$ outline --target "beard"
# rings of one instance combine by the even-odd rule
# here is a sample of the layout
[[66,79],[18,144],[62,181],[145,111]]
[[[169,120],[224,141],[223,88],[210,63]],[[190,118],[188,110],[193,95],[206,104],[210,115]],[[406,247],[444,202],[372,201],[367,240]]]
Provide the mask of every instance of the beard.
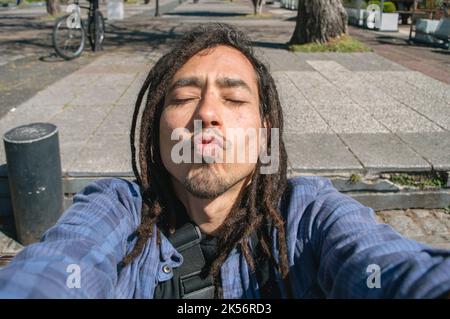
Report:
[[190,171],[184,179],[183,184],[187,191],[191,193],[194,196],[201,199],[212,199],[221,195],[244,178],[240,178],[231,174],[223,177],[218,174],[210,164],[200,164],[200,166]]

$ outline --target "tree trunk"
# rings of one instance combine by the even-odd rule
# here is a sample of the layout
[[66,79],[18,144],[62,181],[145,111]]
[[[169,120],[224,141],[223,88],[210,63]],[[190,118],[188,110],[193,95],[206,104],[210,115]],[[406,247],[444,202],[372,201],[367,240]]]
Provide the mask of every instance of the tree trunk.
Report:
[[259,0],[259,4],[257,9],[257,13],[260,14],[262,14],[263,2],[263,0]]
[[263,0],[252,0],[253,7],[254,11],[253,13],[254,15],[261,14],[262,10]]
[[59,0],[46,0],[46,5],[47,13],[54,16],[60,12],[60,5],[58,1]]
[[337,38],[347,33],[347,14],[342,4],[342,0],[298,0],[298,11],[296,25],[294,32],[288,44],[301,44],[314,42],[319,43],[326,43],[332,39]]

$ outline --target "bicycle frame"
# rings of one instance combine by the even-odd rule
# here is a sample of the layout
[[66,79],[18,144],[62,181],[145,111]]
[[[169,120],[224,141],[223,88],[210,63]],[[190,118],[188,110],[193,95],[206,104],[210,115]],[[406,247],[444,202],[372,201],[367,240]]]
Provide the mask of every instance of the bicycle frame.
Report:
[[[81,10],[79,9],[87,9],[88,11],[88,20],[94,16],[95,12],[95,11],[99,9],[99,4],[98,0],[91,0],[93,1],[88,0],[89,2],[89,6],[83,6],[79,4],[79,0],[75,0],[73,4],[72,5],[78,9],[76,9],[79,13],[80,19],[81,21]],[[67,7],[70,8],[70,5]],[[70,12],[68,11],[68,13],[72,13]]]

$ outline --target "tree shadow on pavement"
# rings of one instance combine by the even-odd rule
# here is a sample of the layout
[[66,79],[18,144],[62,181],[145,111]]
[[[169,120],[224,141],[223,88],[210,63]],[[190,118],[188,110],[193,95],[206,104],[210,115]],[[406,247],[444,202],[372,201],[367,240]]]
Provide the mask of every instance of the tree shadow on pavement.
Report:
[[376,39],[378,43],[399,46],[417,47],[420,48],[432,48],[432,52],[444,54],[449,54],[450,52],[448,49],[443,47],[442,45],[436,44],[435,45],[428,43],[417,42],[392,36],[377,36]]
[[446,55],[450,56],[450,49],[444,48],[443,48],[439,50],[438,49],[436,50],[432,50],[432,52],[444,55]]
[[177,38],[182,36],[182,33],[175,32],[175,27],[171,27],[169,30],[161,29],[157,26],[152,26],[151,31],[137,30],[135,26],[131,28],[113,24],[109,24],[106,29],[105,40],[104,44],[105,48],[111,47],[116,48],[122,48],[134,50],[140,48],[148,48],[154,46],[159,46],[168,43]]
[[0,19],[0,29],[7,30],[3,28],[14,28],[14,31],[31,30],[37,30],[52,29],[54,21],[41,21],[39,17],[19,17],[15,16],[9,17],[2,16]]
[[263,41],[252,41],[252,45],[255,47],[265,48],[274,49],[283,49],[287,50],[288,48],[288,44],[286,43],[267,42]]
[[245,16],[248,14],[244,13],[224,12],[220,12],[200,11],[181,11],[177,12],[169,12],[165,13],[165,15],[170,16],[183,16],[202,17],[230,17]]
[[375,38],[378,43],[394,45],[401,46],[409,46],[411,45],[407,39],[400,38],[393,36],[378,36]]

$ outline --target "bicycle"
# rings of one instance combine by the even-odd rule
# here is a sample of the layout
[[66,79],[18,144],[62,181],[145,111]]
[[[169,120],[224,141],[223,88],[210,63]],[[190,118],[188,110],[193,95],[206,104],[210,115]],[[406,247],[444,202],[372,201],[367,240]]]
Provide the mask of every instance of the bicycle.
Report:
[[[104,39],[105,25],[105,20],[99,9],[98,0],[89,0],[89,7],[79,5],[79,0],[75,0],[73,4],[69,5],[66,10],[68,14],[61,17],[56,20],[53,30],[52,39],[56,53],[64,59],[69,60],[79,57],[85,48],[85,42],[87,37],[91,47],[94,52],[101,50]],[[88,14],[87,23],[81,18],[81,8],[88,9]]]

